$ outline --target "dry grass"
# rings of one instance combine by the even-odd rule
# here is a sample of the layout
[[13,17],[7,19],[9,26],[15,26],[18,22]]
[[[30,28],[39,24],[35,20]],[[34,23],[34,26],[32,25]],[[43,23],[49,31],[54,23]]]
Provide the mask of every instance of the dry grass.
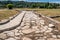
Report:
[[[8,9],[2,10],[0,10],[0,20],[8,18],[11,16],[15,15],[17,12],[16,10],[34,10],[40,14],[40,13],[46,16],[53,16],[60,15],[60,9],[44,9],[32,8],[17,8],[13,10],[6,10]],[[55,19],[59,21],[60,21],[60,17],[58,18],[53,18]]]
[[46,16],[53,16],[60,15],[60,9],[44,9],[32,8],[21,8],[17,10],[33,10],[37,11],[37,12],[42,14]]
[[37,12],[47,16],[51,16],[60,15],[60,9],[44,9],[32,8],[21,8],[17,10],[36,10]]
[[19,13],[15,10],[11,10],[5,9],[1,9],[0,12],[0,20],[7,19],[11,16],[16,15],[14,14]]
[[60,9],[41,9],[37,11],[37,12],[42,14],[46,16],[53,16],[60,15]]

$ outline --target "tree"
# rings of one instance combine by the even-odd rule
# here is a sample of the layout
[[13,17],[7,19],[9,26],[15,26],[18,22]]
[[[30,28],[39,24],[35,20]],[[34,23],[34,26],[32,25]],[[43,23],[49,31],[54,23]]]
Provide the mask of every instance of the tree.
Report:
[[13,4],[7,4],[7,8],[9,9],[13,9]]
[[50,5],[47,7],[50,9],[54,8]]

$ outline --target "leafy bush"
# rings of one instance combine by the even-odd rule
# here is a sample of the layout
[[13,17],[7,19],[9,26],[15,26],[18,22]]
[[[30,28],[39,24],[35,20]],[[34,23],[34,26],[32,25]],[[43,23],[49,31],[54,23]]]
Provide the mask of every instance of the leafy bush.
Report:
[[7,8],[9,9],[13,9],[13,4],[7,4]]

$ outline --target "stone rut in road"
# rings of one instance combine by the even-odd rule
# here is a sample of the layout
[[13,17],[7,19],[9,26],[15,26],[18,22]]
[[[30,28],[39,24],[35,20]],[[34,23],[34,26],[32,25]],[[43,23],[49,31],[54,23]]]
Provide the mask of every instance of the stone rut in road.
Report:
[[52,24],[48,22],[48,25],[45,24],[46,20],[45,20],[41,17],[40,17],[37,15],[32,11],[25,11],[26,14],[25,15],[20,26],[15,29],[10,31],[6,31],[2,33],[0,33],[0,40],[60,40],[60,34],[57,28],[54,28],[54,24]]

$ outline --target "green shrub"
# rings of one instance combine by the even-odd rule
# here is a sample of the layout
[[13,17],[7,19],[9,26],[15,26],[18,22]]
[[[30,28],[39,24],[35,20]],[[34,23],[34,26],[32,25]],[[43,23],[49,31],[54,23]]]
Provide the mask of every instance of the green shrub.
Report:
[[7,4],[7,8],[9,9],[13,9],[13,4]]

